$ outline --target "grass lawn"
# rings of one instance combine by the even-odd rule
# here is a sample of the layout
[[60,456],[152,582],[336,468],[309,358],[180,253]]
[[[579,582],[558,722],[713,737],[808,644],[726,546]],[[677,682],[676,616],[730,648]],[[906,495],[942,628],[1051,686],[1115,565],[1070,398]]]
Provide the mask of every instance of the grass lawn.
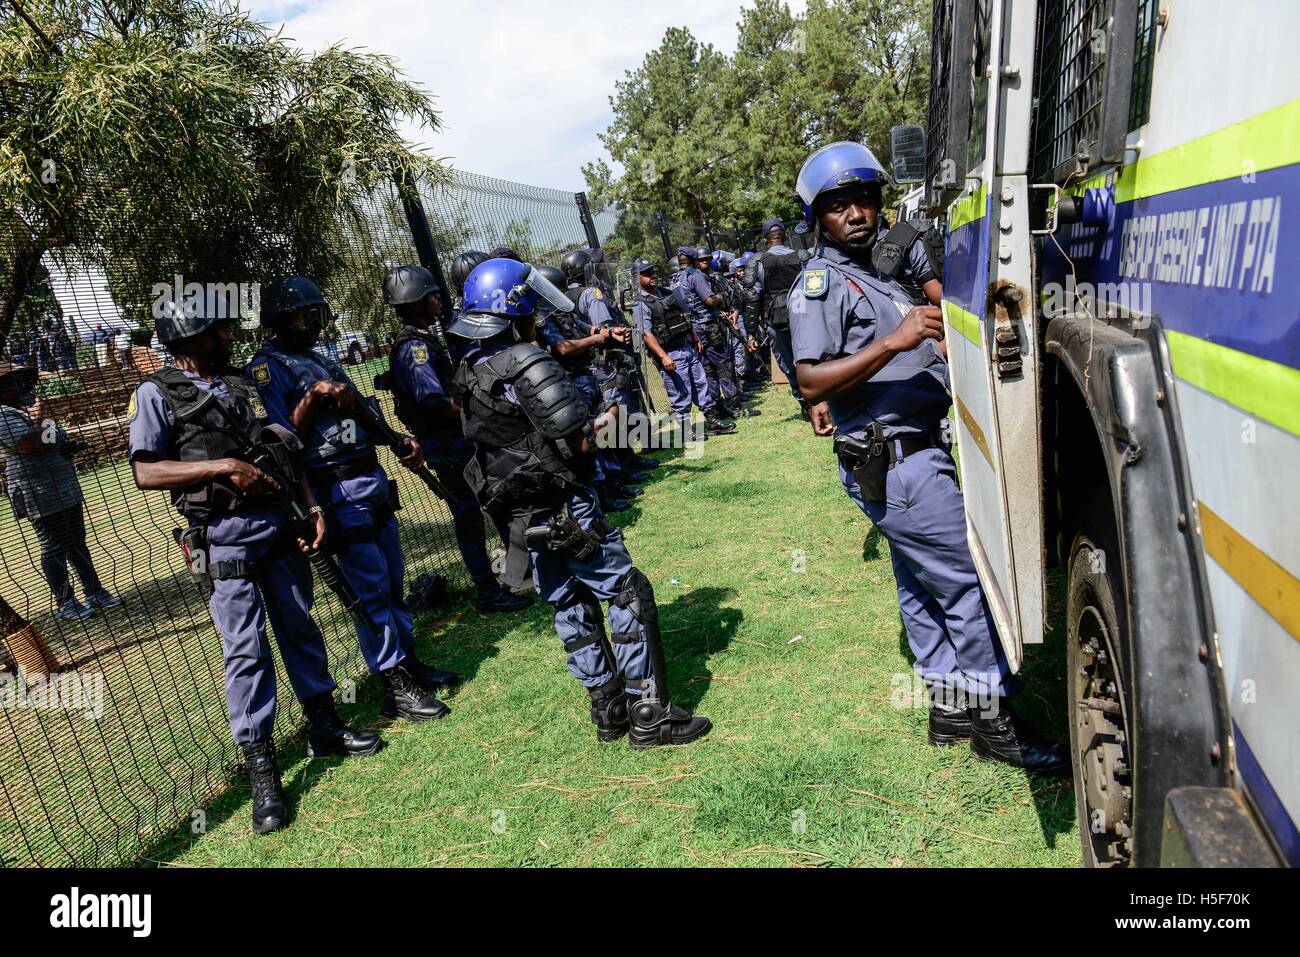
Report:
[[[241,783],[207,808],[206,834],[183,833],[153,850],[148,859],[177,866],[322,865],[984,865],[1071,866],[1080,862],[1073,795],[1068,782],[1029,778],[1014,769],[977,763],[964,748],[937,750],[925,744],[925,709],[911,697],[910,661],[903,638],[887,548],[842,492],[826,439],[815,439],[782,388],[767,391],[761,418],[741,422],[740,434],[710,440],[698,460],[670,451],[635,509],[616,517],[634,558],[656,587],[676,700],[714,719],[713,733],[692,746],[634,753],[625,741],[599,745],[587,716],[587,696],[568,672],[545,605],[509,617],[485,617],[463,607],[450,617],[422,620],[421,641],[436,663],[459,670],[468,680],[449,699],[453,714],[429,725],[388,724],[377,717],[378,689],[368,682],[348,716],[384,731],[389,746],[374,758],[307,762],[299,745],[281,756],[294,813],[290,829],[264,838],[250,832],[247,788]],[[1020,707],[1043,729],[1064,737],[1065,715],[1059,640],[1030,651],[1029,685]]]

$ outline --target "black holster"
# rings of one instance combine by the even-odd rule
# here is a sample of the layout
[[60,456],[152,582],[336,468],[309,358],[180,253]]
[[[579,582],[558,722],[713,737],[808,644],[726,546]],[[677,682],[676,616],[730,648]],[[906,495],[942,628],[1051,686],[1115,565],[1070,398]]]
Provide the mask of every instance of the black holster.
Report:
[[595,521],[590,529],[583,529],[567,505],[546,524],[529,528],[525,533],[526,542],[534,547],[543,545],[560,554],[572,557],[580,561],[587,561],[595,557],[603,546],[603,538],[610,528],[603,518]]
[[209,599],[215,590],[209,564],[210,559],[208,547],[206,526],[192,526],[184,529],[173,528],[173,537],[182,550],[191,579],[198,587],[204,599]]
[[868,428],[865,437],[861,440],[848,435],[836,435],[833,447],[842,464],[851,472],[859,485],[864,501],[875,503],[884,503],[886,496],[886,482],[891,460],[889,443],[885,442],[883,426],[873,422]]

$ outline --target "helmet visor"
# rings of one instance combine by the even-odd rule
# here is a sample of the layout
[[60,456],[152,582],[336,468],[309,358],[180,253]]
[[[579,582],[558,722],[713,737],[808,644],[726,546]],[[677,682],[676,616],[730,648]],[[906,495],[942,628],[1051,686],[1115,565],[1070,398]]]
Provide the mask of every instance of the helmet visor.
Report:
[[527,274],[524,279],[524,286],[538,295],[536,314],[539,322],[557,312],[570,312],[574,307],[568,296],[534,267],[530,266]]

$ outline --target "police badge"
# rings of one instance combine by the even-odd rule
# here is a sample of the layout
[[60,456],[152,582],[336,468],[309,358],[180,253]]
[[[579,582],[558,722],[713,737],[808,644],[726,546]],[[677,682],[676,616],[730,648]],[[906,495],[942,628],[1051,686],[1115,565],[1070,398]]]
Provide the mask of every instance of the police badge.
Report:
[[417,365],[422,365],[427,364],[429,357],[428,350],[428,346],[420,343],[412,344],[411,353],[413,362]]
[[828,270],[824,269],[804,270],[802,277],[802,290],[805,297],[818,298],[825,294],[828,287]]
[[260,386],[264,386],[270,383],[271,377],[269,367],[266,362],[261,362],[251,366],[250,370],[256,383]]

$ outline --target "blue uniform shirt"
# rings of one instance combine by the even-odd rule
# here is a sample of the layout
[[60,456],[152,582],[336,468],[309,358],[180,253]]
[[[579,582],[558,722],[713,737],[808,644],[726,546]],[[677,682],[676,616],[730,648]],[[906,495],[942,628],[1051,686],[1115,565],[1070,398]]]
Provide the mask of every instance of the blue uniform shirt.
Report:
[[[314,351],[290,353],[273,340],[264,342],[245,370],[257,386],[272,421],[292,430],[290,414],[315,382],[326,380],[351,384],[351,380],[341,366]],[[304,462],[309,470],[342,464],[365,456],[373,450],[372,442],[360,424],[349,418],[318,407],[308,434],[299,436],[305,447]]]
[[[441,397],[450,401],[447,388],[438,375],[432,353],[433,346],[419,340],[408,340],[401,344],[392,357],[392,367],[397,381],[396,385],[418,405],[430,397]],[[416,436],[427,459],[431,464],[449,463],[463,459],[462,453],[470,449],[470,445],[455,425],[447,424],[427,434]]]
[[716,310],[706,304],[706,300],[713,295],[714,291],[706,276],[693,266],[676,273],[673,289],[680,305],[696,327],[708,326],[717,322],[718,316]]
[[[854,354],[897,328],[905,315],[917,304],[901,284],[856,262],[834,246],[825,245],[810,259],[790,292],[789,303],[794,361],[824,361]],[[872,420],[882,423],[888,436],[923,433],[934,435],[951,404],[946,363],[933,340],[926,339],[914,350],[896,355],[874,377],[849,394],[827,400],[832,417],[839,431],[860,438]]]

